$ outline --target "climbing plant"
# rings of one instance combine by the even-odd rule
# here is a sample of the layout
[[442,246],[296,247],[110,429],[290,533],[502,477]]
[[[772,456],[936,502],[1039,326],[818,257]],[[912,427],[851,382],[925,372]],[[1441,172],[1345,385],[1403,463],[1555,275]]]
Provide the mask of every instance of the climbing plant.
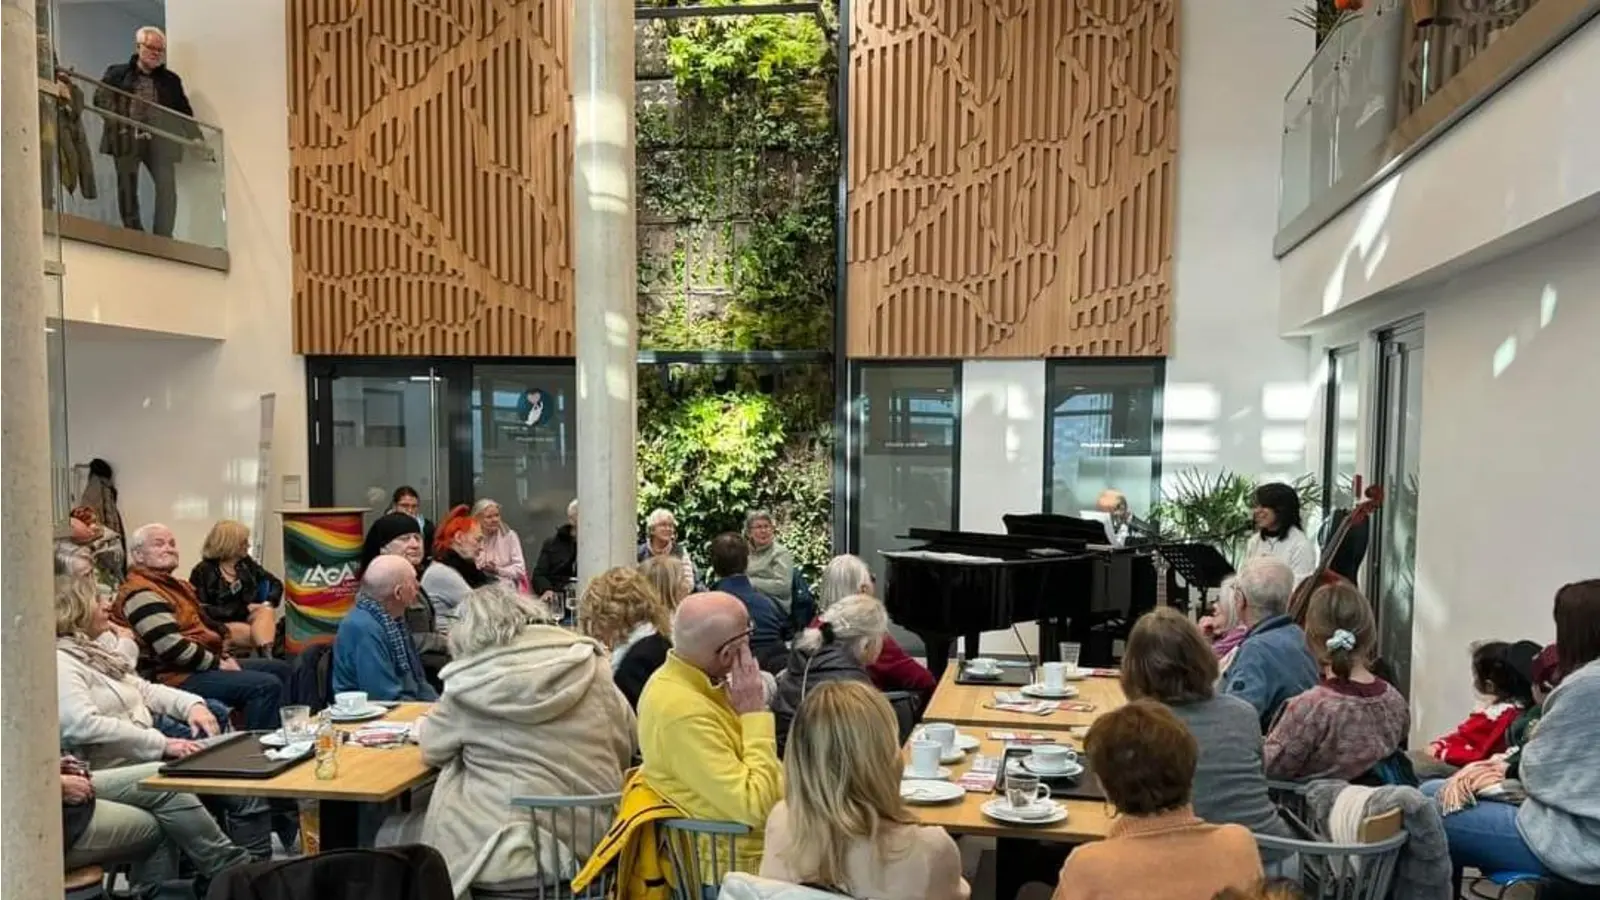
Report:
[[[836,283],[835,230],[838,151],[834,117],[836,74],[833,4],[822,14],[679,18],[641,22],[639,35],[638,178],[641,207],[639,284],[641,347],[657,350],[823,350],[831,347]],[[673,365],[642,371],[639,416],[640,515],[660,506],[676,513],[685,545],[703,561],[700,548],[719,531],[740,529],[748,509],[767,508],[777,518],[779,537],[813,578],[831,553],[832,368],[824,363],[802,367]],[[705,0],[704,6],[741,6],[740,0]]]

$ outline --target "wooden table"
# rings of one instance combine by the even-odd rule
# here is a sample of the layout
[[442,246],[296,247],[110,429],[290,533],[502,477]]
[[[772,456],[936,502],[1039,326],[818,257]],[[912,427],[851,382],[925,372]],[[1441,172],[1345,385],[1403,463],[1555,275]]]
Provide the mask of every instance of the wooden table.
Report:
[[[370,748],[346,742],[339,750],[339,771],[333,779],[317,779],[312,757],[267,780],[154,776],[140,783],[146,789],[201,794],[319,801],[320,849],[339,849],[357,846],[357,821],[361,804],[388,802],[433,779],[435,771],[423,764],[420,749],[415,743],[389,748]],[[405,722],[414,720],[431,708],[427,703],[404,703],[376,722]],[[339,727],[352,732],[372,722],[365,722]]]
[[956,684],[958,666],[953,664],[947,668],[923,714],[923,720],[948,722],[962,726],[975,726],[983,728],[1048,731],[1088,727],[1101,714],[1121,706],[1126,702],[1119,681],[1115,678],[1093,676],[1069,683],[1080,690],[1076,699],[1094,703],[1094,711],[1081,713],[1058,710],[1045,715],[1022,714],[987,708],[986,704],[993,703],[995,691],[1017,691],[1016,687]]
[[[1045,826],[1018,826],[1001,823],[987,817],[980,811],[983,804],[1000,796],[993,793],[967,792],[961,799],[942,804],[910,806],[920,824],[942,827],[951,833],[1063,843],[1079,843],[1106,838],[1111,821],[1110,809],[1105,802],[1068,799],[1059,802],[1068,810],[1068,817],[1061,822]],[[961,762],[949,765],[952,781],[956,780],[971,767],[973,760],[980,755],[999,758],[1005,743],[987,738],[982,728],[959,728],[959,732],[979,738],[981,744],[977,750],[969,752]],[[1082,752],[1081,742],[1063,733],[1057,740]]]

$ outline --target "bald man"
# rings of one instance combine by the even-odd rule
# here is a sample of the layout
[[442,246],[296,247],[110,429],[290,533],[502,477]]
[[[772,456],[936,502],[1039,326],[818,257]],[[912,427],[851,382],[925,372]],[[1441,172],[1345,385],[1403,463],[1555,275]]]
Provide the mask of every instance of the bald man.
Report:
[[761,673],[750,649],[751,623],[745,604],[732,594],[715,592],[690,595],[680,605],[673,620],[673,649],[643,689],[637,708],[643,777],[652,788],[694,818],[733,821],[748,825],[754,833],[738,841],[738,859],[705,870],[757,872],[762,852],[762,835],[769,812],[783,796],[782,768],[777,758],[774,717],[767,708]]
[[405,557],[381,554],[369,563],[359,585],[356,603],[340,624],[334,644],[332,670],[334,691],[364,691],[372,701],[435,701],[438,695],[426,678],[422,660],[403,620],[407,609],[417,597],[418,583],[415,568]]

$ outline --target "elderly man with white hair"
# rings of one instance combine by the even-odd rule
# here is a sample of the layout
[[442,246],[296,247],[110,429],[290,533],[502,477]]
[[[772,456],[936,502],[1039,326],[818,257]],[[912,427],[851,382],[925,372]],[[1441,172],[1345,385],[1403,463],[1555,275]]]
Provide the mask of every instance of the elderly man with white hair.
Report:
[[334,692],[363,691],[376,701],[435,701],[438,695],[428,681],[420,655],[403,620],[419,589],[415,568],[402,556],[380,555],[367,564],[358,588],[356,604],[340,623],[334,643],[332,669]]
[[139,648],[139,670],[147,679],[187,691],[242,711],[248,730],[272,730],[279,726],[278,709],[288,702],[292,669],[287,662],[266,658],[235,659],[230,652],[226,627],[209,618],[190,583],[174,575],[179,563],[178,542],[170,529],[155,522],[136,529],[129,539],[130,568],[112,606],[112,621],[131,629]]
[[1287,615],[1287,606],[1296,581],[1295,574],[1287,564],[1275,557],[1261,556],[1247,560],[1232,581],[1238,614],[1249,627],[1233,654],[1221,679],[1224,693],[1244,699],[1256,709],[1262,730],[1268,729],[1287,700],[1319,683],[1321,670],[1308,649],[1304,630]]
[[167,39],[159,27],[143,26],[134,33],[134,52],[127,62],[110,65],[100,80],[105,86],[95,92],[94,106],[118,115],[119,119],[106,119],[99,152],[113,157],[117,175],[119,212],[125,228],[144,231],[139,204],[139,168],[148,168],[155,187],[155,206],[151,231],[158,236],[172,237],[175,223],[177,194],[175,168],[183,154],[182,144],[171,138],[203,139],[180,76],[166,67]]

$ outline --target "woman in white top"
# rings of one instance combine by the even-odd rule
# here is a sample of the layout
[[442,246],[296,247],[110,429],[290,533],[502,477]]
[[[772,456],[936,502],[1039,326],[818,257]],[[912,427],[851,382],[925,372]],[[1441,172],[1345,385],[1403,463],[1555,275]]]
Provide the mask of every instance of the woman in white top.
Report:
[[792,883],[825,886],[850,896],[890,900],[968,900],[971,891],[962,876],[960,854],[950,834],[935,826],[920,826],[899,795],[902,769],[895,716],[887,700],[872,685],[856,681],[835,681],[816,686],[808,692],[796,716],[785,758],[785,799],[776,804],[767,820],[760,876]]
[[1245,559],[1261,556],[1273,556],[1288,565],[1298,581],[1310,576],[1317,567],[1318,550],[1303,531],[1299,497],[1294,488],[1286,484],[1275,482],[1262,485],[1256,489],[1253,500],[1253,519],[1256,530],[1247,543]]

